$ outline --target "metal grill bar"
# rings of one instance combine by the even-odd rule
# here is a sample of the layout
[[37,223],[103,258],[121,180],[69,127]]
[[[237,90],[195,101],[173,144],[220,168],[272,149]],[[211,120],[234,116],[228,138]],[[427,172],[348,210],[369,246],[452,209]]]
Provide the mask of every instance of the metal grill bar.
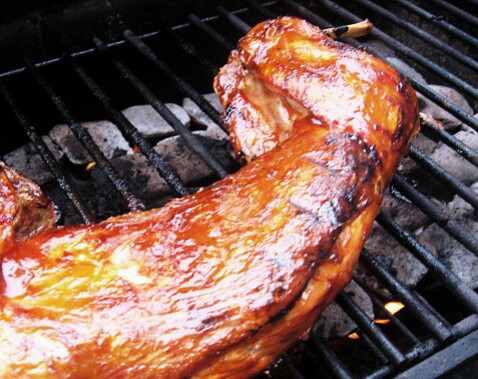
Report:
[[81,217],[84,223],[91,224],[95,222],[95,219],[91,211],[70,184],[63,171],[59,163],[52,154],[43,140],[38,134],[35,128],[17,103],[5,84],[1,78],[0,80],[0,89],[10,107],[24,129],[25,132],[35,148],[38,152],[49,169],[53,174],[59,185]]
[[176,193],[181,196],[187,195],[189,191],[177,174],[175,169],[161,157],[157,154],[149,142],[142,138],[138,131],[124,115],[114,107],[111,100],[100,87],[73,58],[70,57],[65,59],[75,72],[91,92],[99,101],[103,108],[111,119],[120,129],[127,136],[133,141],[165,180]]
[[380,379],[384,378],[389,375],[393,372],[393,366],[389,365],[385,365],[374,371],[372,374],[365,376],[366,379]]
[[117,173],[109,161],[100,150],[87,130],[76,120],[63,100],[54,90],[42,75],[38,71],[31,62],[27,61],[27,67],[44,91],[49,97],[59,112],[65,120],[74,134],[80,141],[91,155],[95,161],[127,202],[129,209],[134,210],[140,210],[144,209],[144,205],[130,190],[122,178]]
[[299,4],[292,0],[279,0],[285,4],[292,9],[301,17],[305,19],[319,27],[323,29],[332,27],[333,25],[327,21],[305,7]]
[[478,294],[463,282],[439,260],[421,244],[416,240],[414,236],[399,225],[389,216],[381,212],[377,218],[378,223],[386,230],[400,243],[416,256],[430,271],[434,275],[443,282],[448,289],[465,305],[474,313],[478,313]]
[[354,320],[362,331],[373,341],[393,364],[398,367],[406,360],[405,356],[400,351],[381,330],[350,297],[346,292],[342,292],[337,296],[336,301],[348,314],[352,316]]
[[458,223],[443,209],[438,207],[422,193],[407,182],[404,178],[399,175],[395,175],[391,183],[401,192],[405,195],[418,207],[454,238],[472,252],[478,256],[478,239],[472,234]]
[[443,9],[459,17],[460,19],[465,20],[471,24],[476,27],[478,27],[478,18],[463,10],[443,0],[425,0],[428,2],[438,6]]
[[[372,352],[377,359],[379,361],[383,364],[390,364],[390,360],[387,357],[372,341],[366,333],[359,329],[357,329],[357,334],[359,337],[363,342]],[[395,365],[391,364],[392,368]]]
[[406,74],[403,70],[387,60],[387,64],[388,63],[400,72],[407,77],[407,79],[411,82],[415,89],[422,93],[428,98],[449,112],[472,128],[476,131],[478,131],[478,119],[475,118],[460,107],[435,91],[431,90],[428,86],[418,81]]
[[389,273],[375,258],[372,254],[365,250],[364,250],[361,255],[360,261],[377,277],[383,282],[387,284],[387,288],[395,294],[407,307],[422,324],[426,328],[432,332],[435,337],[441,341],[447,341],[453,339],[454,337],[453,333],[432,313],[427,310],[424,306],[411,292]]
[[282,357],[282,359],[286,366],[289,372],[288,373],[290,378],[293,379],[304,379],[303,375],[302,375],[298,369],[293,363],[286,353]]
[[227,130],[219,114],[193,87],[176,75],[172,69],[162,60],[138,37],[130,30],[125,30],[124,35],[128,42],[134,47],[160,70],[165,73],[166,76],[172,80],[180,91],[186,96],[190,97],[200,108],[204,112],[217,124],[225,131]]
[[246,34],[251,28],[251,26],[250,26],[234,14],[228,11],[224,8],[224,7],[220,6],[217,8],[220,14],[224,17],[239,30],[244,34]]
[[[427,320],[432,319],[438,323],[438,327],[432,325],[432,333],[437,335],[439,341],[449,341],[455,338],[458,334],[457,330],[449,326],[447,322],[442,321],[440,315],[433,310],[427,311],[427,305],[416,298],[416,296],[392,277],[386,287],[396,287],[413,301],[416,313],[424,312],[424,319],[427,326]],[[430,264],[434,266],[430,271],[441,278],[445,278],[446,285],[461,293],[458,298],[467,298],[466,302],[470,308],[476,309],[476,293],[463,283],[429,252],[420,251],[422,260],[427,261],[429,269]],[[414,341],[414,347],[405,354],[408,364],[418,359],[422,359],[428,356],[439,347],[439,343],[434,340],[430,340],[424,343],[418,343],[416,337],[408,330],[402,328],[404,334]],[[446,132],[441,130],[434,134],[473,163],[477,155],[476,151],[468,147]],[[450,233],[473,249],[477,246],[475,237],[460,228],[457,223],[449,221],[447,227]],[[302,16],[304,15],[313,19],[317,24],[324,21],[300,5],[289,0],[280,1],[291,7]],[[394,365],[384,364],[369,377],[380,378],[386,376],[395,370]],[[476,197],[465,185],[449,174],[448,179],[455,182],[460,191],[467,192],[471,200]],[[275,17],[274,13],[268,9],[258,5],[252,0],[247,3],[256,4],[255,9],[259,11],[266,17]],[[439,210],[428,200],[420,205],[428,206],[427,210],[437,218],[439,215]],[[449,105],[449,100],[427,88],[433,96],[444,104]],[[437,165],[433,168],[432,173],[439,176],[447,174],[444,169]],[[370,340],[370,347],[378,358],[383,357],[381,350],[376,347]],[[349,309],[345,309],[355,322],[361,319]],[[462,114],[462,118],[473,124],[475,120],[471,120],[471,116],[467,114]],[[426,125],[425,128],[430,132],[434,132],[434,125]],[[457,106],[454,110],[457,113],[466,113]],[[231,24],[240,30],[241,26],[235,24],[234,20],[230,20]],[[364,341],[368,339],[366,333],[363,337]],[[410,302],[407,306],[412,309]],[[425,160],[431,160],[425,156]],[[413,189],[415,195],[417,190]],[[465,86],[470,86],[464,82]],[[400,320],[396,320],[398,325]]]
[[443,18],[443,16],[438,16],[431,13],[412,3],[405,0],[395,0],[395,2],[404,8],[418,15],[425,20],[430,23],[437,26],[442,29],[457,37],[471,45],[478,47],[478,39],[447,22]]
[[469,162],[478,167],[478,153],[470,147],[454,137],[454,136],[443,130],[439,128],[432,122],[421,119],[421,132],[428,137],[435,138],[446,144],[450,147],[456,152],[469,161]]
[[414,289],[410,291],[421,303],[422,304],[427,308],[429,312],[435,316],[438,319],[448,328],[453,331],[453,332],[456,338],[459,334],[459,331],[452,326],[431,304],[418,292]]
[[99,51],[106,55],[117,69],[123,76],[152,107],[164,118],[183,139],[188,147],[200,157],[216,174],[218,178],[223,178],[228,174],[221,164],[201,141],[185,126],[181,122],[165,105],[139,78],[112,54],[112,53],[100,39],[95,38],[94,42]]
[[[418,53],[414,50],[396,40],[376,27],[375,27],[370,31],[369,35],[382,41],[408,58],[413,60],[455,86],[462,91],[478,100],[478,90],[463,80]],[[319,3],[329,10],[352,23],[361,21],[361,19],[344,8],[329,0],[315,0],[315,2]],[[369,48],[365,48],[375,55],[379,56],[376,51]],[[447,100],[443,97],[444,103]],[[478,124],[475,125],[478,129]]]
[[415,336],[407,326],[398,319],[395,315],[391,313],[385,308],[385,304],[381,301],[370,291],[366,291],[375,306],[384,317],[390,320],[390,321],[409,341],[415,345],[419,343],[419,339]]
[[[416,360],[428,356],[441,346],[441,342],[431,339],[419,344],[413,334],[393,316],[389,316],[396,327],[414,343],[414,347],[405,353],[397,349],[395,345],[381,339],[374,328],[362,334],[364,340],[383,364],[368,377],[381,378],[394,372],[397,365],[401,368]],[[378,220],[385,229],[416,256],[470,309],[478,313],[477,294],[462,282],[428,251],[416,241],[412,234],[404,230],[386,215],[381,215]],[[405,182],[398,176],[393,183],[420,208],[444,228],[451,235],[474,252],[478,249],[476,237],[465,231],[453,220],[448,219],[447,213],[436,207],[429,199]],[[175,75],[171,69],[160,60],[152,50],[130,31],[125,31],[126,40],[158,67],[164,73],[185,93],[212,119],[224,128],[217,112],[190,86]],[[472,96],[478,100],[478,91],[470,85],[422,57],[415,60],[416,56],[408,52],[409,48],[384,34],[390,45],[397,50],[404,49],[405,54]],[[476,166],[478,162],[478,153],[449,134],[425,122],[421,123],[424,132],[446,143]],[[414,87],[466,123],[478,130],[478,122],[456,105],[450,104],[449,100],[433,91],[422,83],[413,83]],[[352,377],[332,351],[313,336],[310,344],[325,361],[333,374],[342,378]],[[112,62],[147,101],[161,109],[164,104],[152,94],[148,87],[143,83],[117,58],[113,57]],[[176,41],[181,49],[193,57],[212,74],[217,73],[217,68],[195,49],[193,45],[186,41],[173,29],[165,32]],[[432,174],[443,180],[442,176],[456,185],[455,191],[465,198],[467,195],[474,206],[478,200],[471,190],[436,164],[432,169]],[[357,323],[371,324],[371,320],[367,318],[345,292],[340,295],[338,301]],[[234,47],[226,39],[204,22],[192,14],[190,23],[198,27],[222,46],[229,51]],[[219,6],[218,11],[227,21],[244,34],[251,27],[235,14]],[[322,26],[325,21],[321,19],[306,8],[290,0],[280,1],[289,6]],[[426,311],[437,319],[442,317],[432,307],[428,312],[426,302],[415,298],[419,296],[405,288],[399,287],[398,291],[402,291],[407,296],[411,296],[420,305],[417,309]],[[456,325],[452,327],[441,319],[441,327],[451,335],[446,338],[446,333],[438,340],[449,340],[463,332]],[[426,168],[434,163],[418,149],[412,147],[412,157]],[[252,0],[247,0],[252,7],[267,17],[276,17],[275,12]],[[283,360],[293,376],[301,379],[302,375],[286,354]],[[383,282],[388,287],[396,288],[397,284],[393,277]],[[97,48],[110,55],[110,51],[97,39]],[[382,265],[379,270],[383,275],[388,273]],[[110,104],[104,104],[105,110],[109,107],[117,112]],[[383,304],[375,302],[382,309]],[[358,47],[359,42],[351,41]],[[184,88],[183,83],[192,88]],[[71,57],[67,62],[74,61]],[[366,0],[361,1],[371,3]]]
[[[386,57],[381,57],[386,60],[399,71],[410,80],[415,87],[420,87],[425,94],[433,101],[447,109],[451,113],[461,120],[477,130],[478,130],[478,120],[470,115],[457,105],[450,102],[450,101],[440,94],[412,78],[399,67],[388,61]],[[327,22],[325,26],[323,20],[316,15],[305,8],[289,0],[280,0],[300,13],[304,17],[319,26],[324,27],[331,27],[332,25]],[[254,0],[247,0],[254,8],[266,16],[272,18],[278,16],[268,9],[260,5]],[[461,86],[460,88],[465,91],[469,89],[478,100],[478,91],[472,87],[466,82],[459,80]],[[350,18],[352,18],[354,23],[360,21],[360,19],[350,13]],[[446,73],[447,80],[452,74],[438,66],[437,67]],[[360,44],[353,40],[349,40],[353,45],[360,48]],[[330,5],[331,2],[324,0],[323,1]],[[424,58],[423,58],[427,62],[431,62]],[[377,56],[381,55],[374,52]],[[374,29],[371,32],[378,30]],[[336,5],[334,2],[332,5]]]
[[436,163],[423,152],[412,144],[410,148],[410,156],[418,163],[428,170],[432,172],[438,178],[443,182],[448,184],[455,191],[466,201],[470,204],[476,209],[478,209],[478,196],[467,186],[457,179],[447,171]]
[[277,14],[264,6],[259,4],[257,1],[253,0],[246,0],[244,1],[254,9],[259,12],[267,18],[273,18],[277,17]]
[[[381,57],[393,66],[411,81],[414,86],[426,94],[431,100],[445,108],[462,121],[478,131],[478,120],[470,115],[461,108],[427,86],[419,82],[412,78],[399,67],[390,62],[386,57]],[[280,0],[294,9],[303,17],[321,27],[331,27],[332,25],[319,17],[305,8],[289,0]],[[449,145],[458,147],[457,151],[467,159],[475,159],[471,157],[477,156],[476,152],[472,152],[464,146],[464,144],[453,141],[453,138],[447,137],[445,132],[441,132],[440,135]],[[340,9],[340,15],[345,16],[354,22],[360,21],[360,19],[349,12],[326,0],[316,0],[321,2],[328,6],[336,6],[333,8]],[[469,88],[478,99],[478,91],[470,87],[468,83],[462,82],[461,90]],[[361,48],[360,44],[352,39],[347,41],[357,47]],[[383,35],[386,40],[390,38],[381,31],[379,35]],[[371,52],[380,57],[373,49]],[[370,33],[379,31],[375,28]],[[426,63],[430,61],[422,57]],[[459,146],[465,147],[463,150]]]
[[412,368],[402,373],[399,374],[394,378],[399,379],[412,379],[416,378],[427,379],[434,379],[448,373],[449,367],[457,367],[469,360],[478,356],[478,331],[476,331],[451,345],[449,348],[437,353],[427,360],[416,365]]
[[211,27],[205,23],[199,18],[193,14],[189,16],[191,23],[220,45],[223,48],[228,52],[234,49],[236,47],[232,43],[228,41],[220,34]]
[[165,31],[171,39],[175,40],[179,47],[186,53],[198,61],[201,65],[207,69],[212,77],[218,74],[219,69],[208,60],[203,54],[199,53],[195,47],[180,36],[177,32],[172,29],[166,29]]
[[353,377],[349,371],[345,367],[332,350],[324,343],[314,333],[310,338],[310,345],[316,355],[325,363],[327,367],[334,376],[334,377],[342,379],[353,379]]
[[[411,350],[406,354],[407,360],[407,366],[411,365],[418,360],[424,359],[430,356],[438,347],[436,340],[431,339],[419,344],[418,344]],[[381,367],[365,377],[367,379],[379,379],[387,377],[394,372],[394,368],[389,364]]]
[[358,3],[367,8],[372,10],[382,17],[412,34],[425,41],[439,50],[446,52],[450,56],[467,66],[475,70],[478,70],[478,62],[452,47],[444,43],[430,34],[408,22],[398,17],[389,11],[368,0],[357,0]]

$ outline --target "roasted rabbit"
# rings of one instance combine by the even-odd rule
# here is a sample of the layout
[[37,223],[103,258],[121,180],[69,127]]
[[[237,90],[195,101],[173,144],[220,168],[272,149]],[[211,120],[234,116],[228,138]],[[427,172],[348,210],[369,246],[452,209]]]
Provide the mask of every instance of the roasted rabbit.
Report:
[[[243,378],[258,372],[301,337],[305,337],[318,315],[350,279],[350,274],[380,206],[382,193],[418,128],[417,101],[411,86],[395,70],[364,52],[330,39],[319,29],[299,19],[285,17],[258,24],[241,41],[213,83],[225,109],[225,118],[237,155],[248,163],[238,172],[194,194],[173,201],[161,209],[127,214],[91,226],[51,227],[52,210],[45,213],[43,226],[28,227],[28,237],[12,235],[13,219],[9,210],[19,206],[7,168],[2,166],[1,211],[3,250],[0,328],[0,377],[59,378],[182,378],[190,377]],[[33,202],[43,204],[38,194]]]

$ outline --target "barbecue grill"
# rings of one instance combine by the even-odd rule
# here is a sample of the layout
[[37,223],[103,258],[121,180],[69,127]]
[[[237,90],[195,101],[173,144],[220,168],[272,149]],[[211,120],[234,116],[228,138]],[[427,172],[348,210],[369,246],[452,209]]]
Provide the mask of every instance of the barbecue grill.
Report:
[[[478,131],[478,119],[472,116],[478,107],[478,71],[477,0],[450,2],[441,0],[384,2],[365,0],[353,2],[324,0],[308,1],[285,0],[268,2],[244,1],[95,1],[45,2],[22,2],[4,6],[0,30],[0,111],[1,123],[0,153],[8,164],[38,182],[58,208],[63,224],[93,223],[115,214],[158,206],[173,197],[184,196],[237,170],[239,166],[232,158],[226,139],[217,137],[224,128],[218,109],[206,94],[211,92],[213,78],[238,39],[259,21],[281,15],[297,15],[323,28],[343,25],[369,18],[376,26],[368,36],[347,42],[382,58],[406,75],[425,101],[448,112],[457,123],[445,129],[431,119],[422,119],[422,136],[434,145],[448,149],[478,172],[478,151],[471,141],[458,138],[458,132],[466,130]],[[362,378],[464,376],[476,369],[478,353],[478,296],[473,287],[456,272],[419,237],[423,229],[433,225],[472,259],[478,254],[477,223],[478,196],[471,184],[420,146],[413,144],[407,159],[414,169],[399,171],[392,180],[392,197],[425,217],[425,226],[418,230],[407,226],[385,207],[377,219],[377,227],[400,245],[404,256],[414,256],[428,271],[414,286],[404,282],[382,254],[364,250],[360,262],[362,271],[353,278],[371,299],[375,316],[371,317],[351,291],[344,290],[334,303],[353,321],[351,333],[325,338],[319,326],[314,329],[309,339],[298,343],[259,378]],[[162,135],[147,136],[139,130],[125,110],[148,103],[166,122],[170,129]],[[128,147],[107,155],[87,123],[103,119],[115,125]],[[86,161],[76,162],[51,140],[51,130],[63,126],[86,154]],[[205,167],[199,176],[186,176],[167,153],[168,141],[175,141],[183,154],[192,156],[194,164]],[[182,121],[170,104],[185,105],[185,98],[216,127],[216,138],[202,134],[207,127],[193,117],[189,123]],[[458,90],[469,105],[469,110],[436,88],[437,84]],[[446,205],[458,200],[472,210],[469,223]],[[147,181],[139,167],[157,177],[162,185],[146,191]],[[406,306],[393,316],[385,307],[385,303],[392,298]],[[381,288],[378,292],[367,286],[363,276],[373,277]],[[406,63],[406,68],[391,54]],[[410,66],[422,76],[411,73]],[[455,255],[457,248],[446,252]],[[43,174],[35,176],[40,167]]]

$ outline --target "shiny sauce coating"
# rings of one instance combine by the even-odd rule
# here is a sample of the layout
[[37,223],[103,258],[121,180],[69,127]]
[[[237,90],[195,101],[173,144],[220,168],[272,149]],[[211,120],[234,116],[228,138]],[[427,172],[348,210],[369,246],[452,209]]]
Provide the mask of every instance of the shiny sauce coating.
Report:
[[308,330],[319,313],[346,283],[380,205],[382,193],[417,129],[417,112],[414,91],[392,68],[366,54],[331,40],[318,29],[299,19],[285,17],[259,24],[243,39],[215,80],[215,87],[226,110],[225,117],[237,154],[250,163],[236,173],[195,194],[173,201],[160,209],[114,217],[97,225],[50,228],[4,252],[2,267],[4,282],[0,305],[0,376],[125,378],[246,377],[260,371]]

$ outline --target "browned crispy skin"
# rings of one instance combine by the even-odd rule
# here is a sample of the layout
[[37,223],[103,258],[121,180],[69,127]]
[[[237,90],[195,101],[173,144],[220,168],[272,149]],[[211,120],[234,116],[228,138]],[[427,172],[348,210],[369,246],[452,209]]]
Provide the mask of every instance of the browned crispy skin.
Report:
[[[23,242],[13,242],[1,265],[6,286],[0,299],[0,377],[121,378],[247,377],[262,369],[310,328],[316,316],[347,281],[379,206],[382,192],[417,128],[416,101],[413,91],[393,70],[374,58],[325,38],[319,30],[298,19],[284,18],[257,25],[243,40],[217,78],[215,86],[227,110],[226,118],[237,152],[241,151],[250,163],[235,174],[195,194],[174,201],[160,209],[119,216],[93,226],[51,228]],[[330,102],[341,97],[340,113]],[[341,68],[341,59],[349,65],[350,71]],[[8,197],[12,192],[2,190],[1,195]],[[332,52],[337,58],[331,66]]]
[[249,162],[283,142],[292,135],[313,125],[332,134],[341,133],[365,142],[372,165],[372,173],[367,179],[370,191],[365,204],[346,221],[326,260],[318,266],[305,289],[287,313],[265,326],[252,337],[207,362],[197,377],[246,378],[263,369],[300,337],[304,337],[320,313],[349,281],[354,266],[380,206],[382,194],[419,127],[418,108],[416,96],[410,84],[391,67],[366,53],[330,39],[317,28],[298,18],[284,17],[259,24],[248,33],[230,55],[228,64],[222,68],[215,80],[215,90],[220,95],[235,152]]
[[36,234],[53,226],[57,217],[56,212],[53,206],[43,194],[38,186],[29,180],[8,167],[2,161],[0,164],[0,258],[4,251],[8,250],[15,241],[24,241]]

